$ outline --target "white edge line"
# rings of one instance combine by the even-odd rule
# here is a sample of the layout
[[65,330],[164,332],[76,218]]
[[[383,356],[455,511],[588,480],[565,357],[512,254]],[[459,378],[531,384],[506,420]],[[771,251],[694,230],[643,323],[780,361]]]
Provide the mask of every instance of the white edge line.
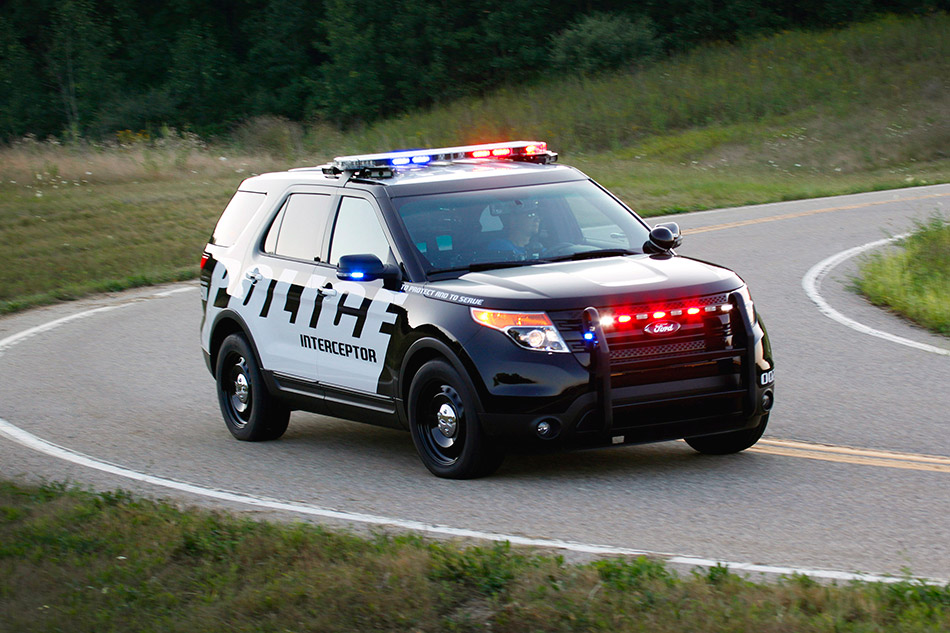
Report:
[[291,512],[311,516],[395,528],[436,535],[510,543],[516,545],[565,550],[580,553],[611,556],[644,556],[662,558],[669,564],[708,568],[722,565],[733,571],[791,576],[801,575],[828,580],[891,583],[914,581],[944,586],[950,583],[950,579],[885,576],[870,574],[748,563],[741,563],[613,546],[583,543],[556,539],[527,537],[423,523],[424,522],[333,510],[317,506],[216,489],[150,475],[105,462],[51,443],[27,432],[0,418],[0,435],[41,453],[79,465],[140,482],[217,500],[271,510]]
[[[415,521],[333,510],[316,506],[221,490],[146,474],[100,460],[57,445],[36,436],[0,417],[0,435],[34,451],[81,466],[140,482],[203,497],[261,508],[378,526],[392,527],[435,535],[510,543],[516,545],[565,550],[580,553],[610,556],[644,556],[662,558],[669,564],[706,568],[722,566],[734,571],[792,576],[801,575],[827,580],[849,582],[855,581],[889,583],[913,581],[936,585],[950,585],[950,579],[887,576],[850,572],[734,562],[603,545],[591,544],[556,539],[536,538],[436,525]],[[46,332],[69,322],[150,299],[193,290],[189,287],[170,290],[128,303],[91,309],[61,318],[4,338],[0,340],[0,354],[14,344],[42,332]]]
[[802,286],[806,294],[817,306],[822,313],[837,322],[860,333],[880,338],[884,340],[931,353],[950,356],[950,349],[943,348],[915,341],[879,330],[872,328],[846,316],[829,305],[820,294],[820,286],[823,279],[833,269],[845,261],[859,254],[904,238],[910,234],[903,234],[893,237],[879,240],[843,251],[823,260],[808,270],[802,280]]
[[170,289],[147,297],[137,298],[121,303],[94,308],[69,315],[14,334],[0,340],[0,355],[14,345],[43,332],[49,331],[70,322],[86,318],[93,315],[118,309],[154,298],[161,298],[193,290],[195,286],[190,286]]

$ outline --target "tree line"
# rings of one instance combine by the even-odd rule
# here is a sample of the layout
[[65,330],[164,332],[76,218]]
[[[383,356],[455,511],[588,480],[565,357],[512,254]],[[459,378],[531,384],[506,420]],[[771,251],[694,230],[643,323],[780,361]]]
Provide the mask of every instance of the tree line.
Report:
[[29,134],[104,137],[118,130],[169,126],[210,135],[224,133],[243,120],[268,114],[298,121],[320,120],[347,126],[558,73],[589,72],[636,66],[659,56],[711,41],[732,41],[781,29],[834,27],[883,13],[919,13],[947,10],[950,0],[647,0],[633,1],[481,0],[475,4],[450,0],[391,0],[379,3],[345,0],[0,0],[0,140]]

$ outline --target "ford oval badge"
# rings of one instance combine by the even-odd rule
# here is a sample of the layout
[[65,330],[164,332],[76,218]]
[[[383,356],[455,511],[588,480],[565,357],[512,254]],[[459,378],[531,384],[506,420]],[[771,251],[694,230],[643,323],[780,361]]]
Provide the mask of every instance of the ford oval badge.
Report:
[[644,328],[644,332],[651,335],[658,336],[662,336],[672,334],[678,331],[681,327],[679,323],[672,321],[656,321],[649,324]]

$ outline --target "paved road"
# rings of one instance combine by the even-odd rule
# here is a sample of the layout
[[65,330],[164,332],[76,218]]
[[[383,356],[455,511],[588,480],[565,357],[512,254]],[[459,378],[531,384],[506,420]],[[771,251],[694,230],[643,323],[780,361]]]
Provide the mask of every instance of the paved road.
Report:
[[[751,451],[729,457],[700,456],[680,442],[557,455],[510,458],[494,478],[463,482],[436,480],[420,465],[408,434],[297,412],[283,440],[264,444],[237,443],[225,430],[197,342],[199,304],[196,284],[145,290],[56,306],[0,320],[0,477],[34,481],[68,479],[98,488],[122,488],[188,502],[247,509],[233,498],[213,499],[80,466],[28,447],[10,436],[14,428],[85,456],[149,476],[320,509],[499,534],[783,567],[950,577],[950,357],[863,334],[823,315],[801,286],[810,268],[836,253],[911,229],[915,220],[950,209],[950,185],[698,213],[677,218],[687,235],[680,253],[728,265],[748,281],[771,334],[777,365],[777,403],[765,439]],[[950,343],[867,305],[846,289],[854,259],[832,268],[820,285],[821,296],[835,309],[872,328],[945,349]],[[94,308],[108,308],[21,339],[11,337],[30,328]]]

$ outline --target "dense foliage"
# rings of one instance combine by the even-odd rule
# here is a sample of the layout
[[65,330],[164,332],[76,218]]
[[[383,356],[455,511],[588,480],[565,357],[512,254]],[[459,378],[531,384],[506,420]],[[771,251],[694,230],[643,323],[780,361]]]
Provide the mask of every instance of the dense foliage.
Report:
[[367,121],[556,72],[587,71],[637,64],[664,51],[684,50],[705,41],[733,40],[777,29],[836,26],[885,12],[908,13],[946,9],[949,0],[833,0],[772,3],[765,0],[653,0],[632,3],[615,0],[590,0],[584,3],[552,3],[545,0],[484,0],[478,3],[458,3],[445,0],[402,0],[373,6],[342,0],[177,0],[157,3],[138,0],[4,0],[0,20],[0,139],[32,134],[108,135],[122,129],[155,129],[164,125],[216,134],[252,116],[275,115],[298,121],[321,119],[339,124]]

